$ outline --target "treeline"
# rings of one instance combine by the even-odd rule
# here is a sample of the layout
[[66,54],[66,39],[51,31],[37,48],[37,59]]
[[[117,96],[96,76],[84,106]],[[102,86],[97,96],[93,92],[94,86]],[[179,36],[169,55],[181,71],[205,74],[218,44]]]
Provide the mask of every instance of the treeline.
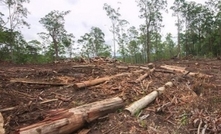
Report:
[[[126,62],[135,63],[145,63],[155,60],[168,59],[175,56],[186,56],[190,55],[204,57],[212,57],[221,55],[221,0],[209,0],[203,4],[192,1],[180,0],[175,0],[172,7],[167,7],[167,0],[136,0],[140,12],[139,17],[145,22],[138,27],[131,26],[129,22],[123,18],[120,13],[120,7],[114,8],[105,2],[103,8],[110,20],[112,24],[110,30],[113,36],[113,51],[109,43],[107,45],[104,39],[105,33],[98,27],[92,27],[91,30],[83,35],[77,40],[72,33],[68,33],[64,26],[65,26],[65,16],[71,12],[69,11],[59,11],[55,10],[50,12],[40,19],[39,22],[46,30],[46,32],[37,33],[41,40],[34,39],[30,41],[26,41],[21,32],[23,26],[30,27],[26,20],[28,16],[28,9],[24,7],[25,3],[29,3],[29,0],[0,0],[0,5],[7,8],[8,12],[7,16],[0,12],[0,60],[5,61],[10,61],[18,63],[42,63],[49,62],[63,58],[92,57],[101,56],[118,58]],[[163,38],[160,32],[163,27],[162,22],[164,16],[161,14],[169,10],[174,12],[170,15],[176,17],[177,36],[176,34],[177,41],[176,43],[170,32]],[[76,44],[80,45],[80,49],[76,48]]]

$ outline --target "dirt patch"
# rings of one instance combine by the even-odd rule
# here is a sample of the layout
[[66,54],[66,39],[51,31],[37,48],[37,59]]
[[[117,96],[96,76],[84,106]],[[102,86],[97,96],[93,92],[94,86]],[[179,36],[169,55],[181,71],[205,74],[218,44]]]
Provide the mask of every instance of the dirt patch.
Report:
[[[220,83],[221,73],[221,62],[216,60],[192,60],[164,61],[154,63],[157,69],[161,69],[160,66],[164,64],[185,67],[187,71],[204,73],[213,77],[211,78],[202,78],[189,76],[183,77],[182,73],[155,72],[150,75],[141,82],[135,83],[136,79],[147,71],[145,71],[126,76],[122,76],[115,78],[94,86],[87,87],[80,89],[76,89],[62,85],[40,84],[32,83],[12,82],[12,79],[21,79],[30,80],[34,82],[69,83],[75,83],[118,74],[132,72],[141,70],[135,67],[123,68],[119,68],[116,66],[131,66],[122,63],[102,61],[97,60],[96,62],[85,63],[85,62],[78,63],[73,61],[38,65],[18,65],[6,63],[0,65],[0,110],[15,107],[1,112],[5,122],[4,125],[7,133],[12,133],[17,129],[21,127],[36,123],[45,119],[47,111],[53,109],[58,109],[62,108],[66,109],[101,100],[118,96],[124,99],[126,106],[155,90],[169,81],[173,82],[174,86],[161,95],[155,100],[150,105],[133,116],[125,112],[123,108],[98,119],[86,125],[76,133],[86,132],[89,134],[121,134],[128,133],[151,134],[155,133],[160,134],[183,133],[181,134],[197,133],[198,129],[207,133],[221,133],[221,87]],[[80,64],[85,66],[78,67]],[[144,64],[143,66],[148,66]]]

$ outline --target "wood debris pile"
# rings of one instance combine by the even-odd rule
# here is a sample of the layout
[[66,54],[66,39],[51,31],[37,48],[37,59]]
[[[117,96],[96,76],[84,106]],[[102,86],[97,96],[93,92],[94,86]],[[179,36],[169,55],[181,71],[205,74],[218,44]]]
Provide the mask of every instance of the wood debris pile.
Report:
[[1,96],[0,111],[4,118],[4,130],[1,130],[1,118],[0,121],[0,131],[5,131],[8,133],[16,132],[21,134],[30,133],[58,133],[60,134],[73,132],[89,134],[102,133],[106,134],[109,133],[160,133],[221,133],[221,92],[219,82],[221,75],[221,64],[217,61],[210,62],[182,61],[177,62],[171,61],[139,65],[130,65],[122,64],[116,60],[97,57],[81,62],[58,62],[53,64],[41,65],[7,65],[0,67],[0,98]]

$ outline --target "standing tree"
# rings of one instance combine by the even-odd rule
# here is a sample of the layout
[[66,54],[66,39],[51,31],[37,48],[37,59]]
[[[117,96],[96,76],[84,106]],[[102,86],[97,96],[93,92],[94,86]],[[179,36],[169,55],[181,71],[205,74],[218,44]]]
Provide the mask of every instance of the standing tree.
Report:
[[105,3],[103,7],[104,10],[106,11],[107,15],[111,20],[112,25],[111,29],[112,35],[113,33],[113,38],[114,52],[114,58],[116,58],[116,48],[115,43],[116,39],[115,35],[116,37],[116,26],[119,20],[120,15],[121,16],[119,12],[119,8],[120,9],[118,6],[117,10],[116,10],[106,3]]
[[60,12],[55,10],[47,14],[45,17],[41,18],[39,22],[42,24],[47,31],[47,33],[40,33],[43,35],[50,37],[52,41],[52,43],[50,43],[53,51],[53,57],[55,54],[55,57],[56,61],[59,57],[59,53],[60,53],[64,52],[64,48],[67,47],[69,47],[72,43],[72,38],[75,37],[71,34],[67,34],[67,32],[64,27],[65,19],[64,21],[64,16],[71,12],[69,11],[64,11]]
[[[175,54],[175,44],[172,38],[172,34],[171,33],[167,33],[166,38],[166,39],[163,43],[165,47],[165,53],[164,51],[165,55],[165,58],[172,58]],[[179,47],[178,45],[177,47]]]
[[[9,24],[10,38],[10,42],[8,42],[9,50],[11,59],[13,60],[14,58],[14,51],[16,51],[16,48],[18,44],[16,44],[15,39],[16,38],[18,38],[14,36],[17,34],[13,33],[19,28],[23,26],[29,26],[29,24],[23,19],[26,18],[27,18],[28,13],[29,13],[27,9],[22,5],[25,3],[29,3],[29,0],[0,0],[1,4],[7,7],[8,11],[8,15],[7,19],[9,20],[5,21],[4,21],[5,27],[8,23]],[[1,18],[0,20],[2,23],[3,21]],[[2,13],[1,14],[2,16]]]
[[146,48],[147,58],[147,62],[150,62],[150,51],[151,49],[150,44],[151,46],[150,41],[152,30],[156,29],[157,27],[158,31],[162,26],[160,24],[162,21],[162,15],[161,10],[165,10],[167,5],[167,1],[165,0],[137,0],[138,5],[140,8],[140,14],[141,12],[140,18],[144,19],[145,21],[145,30],[143,31],[146,31]]
[[116,30],[117,38],[116,40],[119,46],[119,48],[118,52],[122,55],[123,59],[123,61],[125,61],[126,51],[126,47],[124,46],[126,46],[128,42],[126,33],[125,32],[125,28],[129,22],[125,20],[119,20],[116,26]]
[[173,4],[174,5],[169,8],[173,10],[173,12],[172,16],[178,17],[177,18],[177,23],[176,21],[177,31],[177,46],[178,44],[177,50],[178,48],[177,53],[177,55],[178,57],[181,52],[181,49],[180,44],[181,46],[180,42],[181,44],[180,39],[180,34],[182,30],[183,25],[183,21],[184,21],[182,18],[182,6],[184,5],[185,1],[186,0],[175,0]]
[[78,41],[78,43],[82,44],[82,55],[86,56],[88,58],[92,56],[94,57],[99,56],[110,56],[110,50],[109,46],[105,44],[105,40],[104,39],[105,35],[100,28],[96,27],[92,27],[90,33],[86,33],[82,36],[81,37]]

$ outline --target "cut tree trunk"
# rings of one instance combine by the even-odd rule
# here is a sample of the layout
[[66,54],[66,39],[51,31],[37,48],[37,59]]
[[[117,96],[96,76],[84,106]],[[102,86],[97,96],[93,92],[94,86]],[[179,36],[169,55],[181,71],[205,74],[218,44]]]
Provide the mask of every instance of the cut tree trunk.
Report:
[[164,92],[167,87],[172,87],[173,85],[173,83],[171,82],[167,82],[165,85],[152,92],[139,100],[131,104],[129,107],[125,108],[125,110],[130,112],[132,114],[130,115],[135,115],[137,112],[144,108],[149,104],[158,96]]
[[162,65],[164,66],[160,66],[160,67],[165,69],[174,71],[182,73],[185,75],[188,75],[197,77],[202,78],[210,78],[213,76],[201,73],[190,72],[190,71],[185,70],[185,68],[183,67],[174,66],[166,65]]
[[120,73],[122,74],[117,74],[113,76],[109,76],[105,77],[92,80],[90,80],[74,84],[73,83],[73,87],[77,89],[91,86],[99,84],[109,80],[116,77],[129,75],[132,73]]
[[5,131],[3,127],[4,127],[4,120],[2,114],[0,112],[0,134],[5,134]]
[[62,109],[58,110],[50,111],[47,117],[43,121],[26,127],[21,128],[16,132],[19,134],[70,134],[85,125],[83,124],[89,123],[102,116],[115,110],[123,107],[124,103],[122,99],[118,97],[114,98],[104,100],[84,105],[74,108],[68,110],[64,110]]
[[140,69],[149,70],[151,69],[148,67],[147,67],[140,66]]
[[75,65],[71,67],[75,68],[93,68],[97,66],[94,65]]
[[37,81],[29,80],[21,78],[14,78],[16,79],[11,79],[10,82],[13,83],[19,83],[32,84],[47,85],[61,86],[68,85],[67,83],[55,83],[49,82]]
[[128,69],[130,67],[126,66],[116,66],[116,68],[121,69]]

